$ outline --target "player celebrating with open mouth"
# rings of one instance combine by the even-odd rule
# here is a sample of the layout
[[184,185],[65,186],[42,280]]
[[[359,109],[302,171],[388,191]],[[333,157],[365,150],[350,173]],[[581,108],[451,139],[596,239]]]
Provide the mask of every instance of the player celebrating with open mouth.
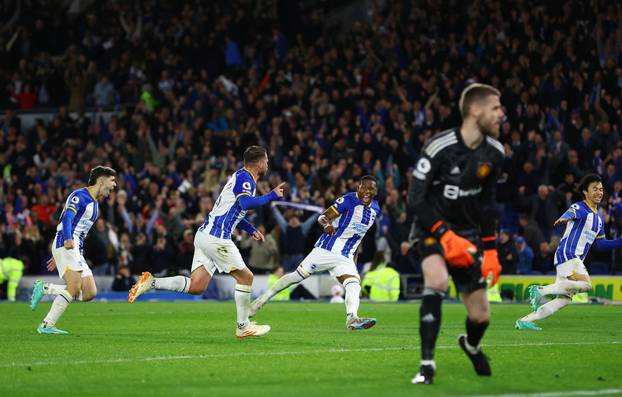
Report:
[[358,318],[358,310],[361,290],[360,279],[354,259],[354,255],[361,241],[380,213],[380,209],[375,197],[378,193],[377,184],[375,177],[368,175],[361,178],[357,191],[348,193],[336,200],[334,204],[323,212],[318,221],[325,231],[319,238],[310,254],[301,262],[296,271],[283,276],[267,291],[252,304],[251,311],[251,317],[276,294],[293,284],[300,283],[312,274],[328,270],[345,288],[346,322],[346,328],[350,330],[358,330],[367,329],[376,324],[376,318]]
[[244,167],[236,171],[229,179],[204,223],[195,234],[194,245],[195,249],[190,278],[182,276],[155,278],[148,272],[143,273],[138,281],[129,291],[128,302],[132,303],[142,294],[152,289],[182,292],[198,295],[203,294],[215,272],[229,273],[236,281],[234,295],[236,306],[237,320],[236,337],[241,338],[262,336],[270,332],[270,326],[257,324],[249,320],[253,274],[245,264],[240,252],[231,238],[233,230],[238,227],[246,231],[257,241],[263,241],[265,236],[244,218],[247,210],[264,205],[283,196],[285,182],[281,183],[269,193],[255,198],[257,180],[268,172],[268,156],[265,148],[258,146],[250,146],[243,152]]
[[[516,321],[515,329],[526,330],[542,330],[534,322],[548,317],[569,304],[574,294],[589,291],[592,287],[591,280],[583,262],[592,244],[596,249],[614,249],[622,247],[622,238],[611,240],[605,240],[604,221],[597,208],[603,197],[603,188],[600,176],[593,174],[588,174],[580,181],[578,189],[584,196],[586,200],[572,204],[568,210],[555,222],[554,226],[565,225],[565,230],[554,257],[557,275],[555,283],[544,286],[531,286],[528,290],[532,313]],[[556,298],[540,306],[541,300],[544,295],[556,295]]]
[[110,192],[116,187],[116,171],[109,167],[99,166],[91,170],[87,187],[76,190],[70,194],[66,201],[52,246],[52,253],[53,257],[48,264],[48,270],[57,269],[60,277],[65,281],[66,285],[58,285],[37,280],[34,285],[31,301],[32,311],[36,308],[43,295],[56,295],[51,308],[47,315],[36,331],[41,334],[68,334],[66,331],[56,328],[57,321],[74,299],[88,301],[95,298],[97,291],[92,272],[83,255],[83,247],[86,236],[98,217],[99,211],[98,200],[109,196]]

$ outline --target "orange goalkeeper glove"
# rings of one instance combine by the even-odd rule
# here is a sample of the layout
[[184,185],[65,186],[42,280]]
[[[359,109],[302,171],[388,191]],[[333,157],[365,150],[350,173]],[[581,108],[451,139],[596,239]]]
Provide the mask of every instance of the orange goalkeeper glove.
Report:
[[432,228],[432,232],[438,236],[440,235],[439,239],[444,251],[445,259],[450,266],[466,268],[473,264],[476,261],[474,257],[477,251],[476,246],[468,240],[458,235],[454,232],[446,227],[441,221]]
[[489,237],[484,237],[481,239],[484,250],[483,253],[483,258],[481,268],[482,275],[486,278],[493,276],[489,286],[488,287],[494,286],[497,282],[502,269],[500,262],[499,263],[498,253],[496,249],[496,239],[493,235]]

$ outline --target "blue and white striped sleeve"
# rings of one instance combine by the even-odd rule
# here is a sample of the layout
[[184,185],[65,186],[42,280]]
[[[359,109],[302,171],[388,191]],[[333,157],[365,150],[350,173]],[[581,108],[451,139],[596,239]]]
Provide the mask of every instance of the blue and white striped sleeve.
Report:
[[568,209],[557,221],[557,222],[562,221],[567,221],[581,218],[581,210],[578,204],[577,205],[576,203],[571,205]]
[[341,214],[351,208],[352,208],[352,201],[349,194],[347,194],[343,196],[338,198],[330,208],[334,210],[337,214]]
[[78,191],[74,191],[68,198],[66,202],[65,209],[65,210],[69,210],[74,212],[76,214],[82,209],[86,206],[85,198],[80,195]]
[[236,198],[236,199],[244,195],[250,196],[254,196],[255,187],[255,183],[252,177],[246,172],[241,172],[236,176],[236,180],[233,188],[233,192]]

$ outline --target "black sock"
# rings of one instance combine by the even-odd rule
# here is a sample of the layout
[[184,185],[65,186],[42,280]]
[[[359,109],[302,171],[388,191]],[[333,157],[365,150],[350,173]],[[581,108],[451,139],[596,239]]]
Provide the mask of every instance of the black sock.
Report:
[[441,305],[445,294],[443,292],[428,288],[424,289],[424,294],[420,310],[420,334],[421,340],[422,360],[433,360],[436,341],[438,336],[441,322]]
[[477,347],[479,344],[489,324],[489,320],[482,323],[476,322],[471,320],[467,317],[466,321],[467,341],[472,347]]

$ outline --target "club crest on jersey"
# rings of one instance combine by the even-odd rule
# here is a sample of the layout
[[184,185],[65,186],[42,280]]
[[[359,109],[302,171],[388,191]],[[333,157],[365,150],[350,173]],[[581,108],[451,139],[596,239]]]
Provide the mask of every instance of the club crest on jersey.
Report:
[[432,237],[428,237],[424,239],[424,246],[428,247],[433,245],[436,244],[436,239]]
[[477,172],[477,176],[479,179],[483,179],[487,177],[490,173],[492,168],[491,163],[487,163],[479,162],[478,165]]

